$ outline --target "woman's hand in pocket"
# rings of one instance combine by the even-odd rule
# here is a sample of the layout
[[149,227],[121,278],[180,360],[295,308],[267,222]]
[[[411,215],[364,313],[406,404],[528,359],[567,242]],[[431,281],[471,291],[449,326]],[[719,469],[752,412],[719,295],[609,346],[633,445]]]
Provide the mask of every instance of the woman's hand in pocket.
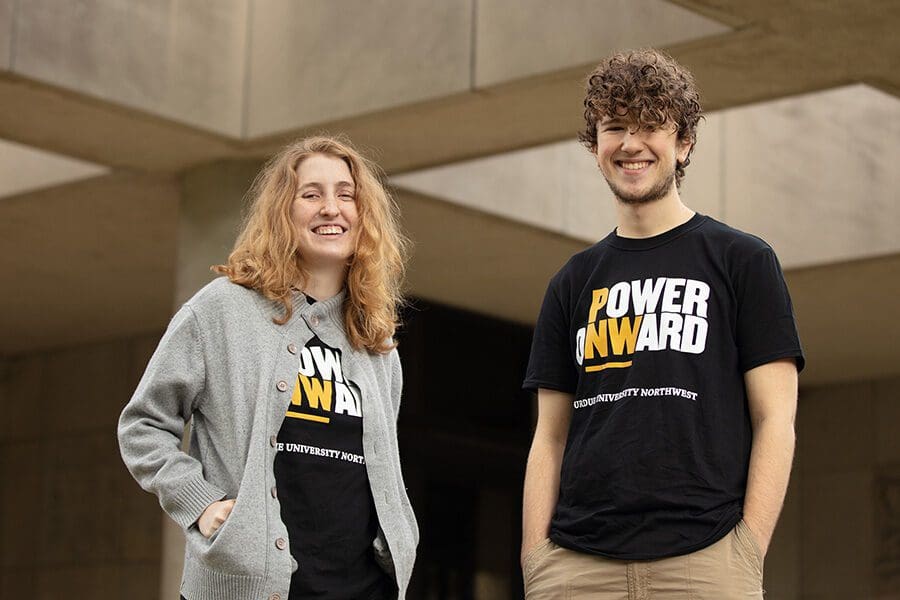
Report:
[[199,531],[207,539],[212,537],[215,532],[219,529],[229,516],[235,504],[235,499],[214,502],[206,508],[197,521]]

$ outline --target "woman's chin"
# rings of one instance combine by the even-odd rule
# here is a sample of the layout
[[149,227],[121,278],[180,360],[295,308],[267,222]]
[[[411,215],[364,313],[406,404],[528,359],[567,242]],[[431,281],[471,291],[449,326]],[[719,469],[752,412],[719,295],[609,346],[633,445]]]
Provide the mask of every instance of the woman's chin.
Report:
[[319,270],[334,269],[338,270],[346,268],[352,256],[352,252],[315,252],[302,254],[305,263],[310,269]]

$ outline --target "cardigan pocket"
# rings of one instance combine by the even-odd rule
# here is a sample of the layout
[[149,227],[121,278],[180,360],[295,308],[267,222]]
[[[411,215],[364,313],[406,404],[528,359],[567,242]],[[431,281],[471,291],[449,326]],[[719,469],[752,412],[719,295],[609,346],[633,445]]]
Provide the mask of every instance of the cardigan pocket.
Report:
[[244,494],[239,491],[232,511],[219,529],[209,538],[205,538],[195,526],[187,530],[187,541],[193,556],[208,568],[217,571],[255,576],[264,574],[265,568],[266,549],[264,545],[264,525],[252,522],[254,513]]

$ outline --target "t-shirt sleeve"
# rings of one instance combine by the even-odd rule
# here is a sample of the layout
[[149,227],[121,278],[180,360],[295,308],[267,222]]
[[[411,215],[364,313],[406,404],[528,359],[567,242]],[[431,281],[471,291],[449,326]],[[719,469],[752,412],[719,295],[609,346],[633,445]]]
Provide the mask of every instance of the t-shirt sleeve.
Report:
[[745,372],[760,365],[784,358],[796,358],[798,372],[804,368],[805,360],[799,338],[792,304],[779,262],[773,250],[767,246],[754,252],[739,271],[736,288],[738,305],[736,332],[741,372]]
[[570,317],[560,296],[560,274],[551,281],[545,295],[533,336],[531,352],[523,388],[529,390],[544,388],[570,393],[574,393],[577,383],[577,374],[570,349],[569,329]]

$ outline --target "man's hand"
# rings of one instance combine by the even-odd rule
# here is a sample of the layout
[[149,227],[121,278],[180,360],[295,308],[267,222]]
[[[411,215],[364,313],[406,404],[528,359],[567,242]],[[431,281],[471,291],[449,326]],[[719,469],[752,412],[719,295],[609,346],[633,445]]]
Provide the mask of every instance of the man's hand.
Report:
[[524,572],[525,562],[533,552],[547,540],[547,538],[543,538],[536,543],[532,544],[526,547],[524,544],[520,553],[520,566]]
[[208,539],[215,533],[228,518],[235,504],[235,499],[214,502],[206,508],[197,521],[198,528],[203,536]]

